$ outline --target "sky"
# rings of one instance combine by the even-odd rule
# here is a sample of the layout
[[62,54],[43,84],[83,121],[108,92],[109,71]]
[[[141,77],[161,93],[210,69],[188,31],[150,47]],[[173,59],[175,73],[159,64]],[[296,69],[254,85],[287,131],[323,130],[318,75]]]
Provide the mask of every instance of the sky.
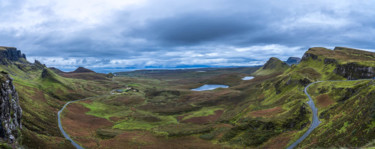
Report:
[[269,57],[277,57],[284,61],[291,56],[301,57],[309,47],[322,47],[333,48],[337,46],[342,46],[370,50],[375,49],[375,1],[363,0],[236,0],[94,0],[0,0],[0,45],[16,47],[27,55],[28,60],[32,62],[36,59],[50,67],[55,67],[65,70],[71,70],[79,66],[83,66],[99,71],[113,71],[127,69],[162,68],[252,66],[265,64]]

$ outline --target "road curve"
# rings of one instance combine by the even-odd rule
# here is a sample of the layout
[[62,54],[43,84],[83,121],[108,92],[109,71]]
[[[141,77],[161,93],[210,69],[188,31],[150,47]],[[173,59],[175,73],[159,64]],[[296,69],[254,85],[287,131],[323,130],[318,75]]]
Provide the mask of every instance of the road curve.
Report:
[[311,109],[312,109],[313,117],[312,122],[310,126],[307,131],[303,134],[303,136],[301,137],[296,141],[288,147],[286,148],[289,149],[293,149],[295,147],[301,142],[321,123],[318,118],[318,110],[315,105],[314,102],[311,97],[308,93],[307,91],[308,87],[312,85],[318,83],[323,82],[325,81],[318,81],[316,82],[310,83],[309,85],[305,87],[304,92],[307,96],[309,99],[308,103]]
[[288,147],[286,148],[288,149],[292,149],[298,145],[301,142],[317,127],[318,127],[321,122],[319,121],[318,116],[318,110],[315,105],[311,97],[308,93],[307,91],[308,87],[314,84],[322,82],[333,82],[350,81],[358,81],[375,80],[373,79],[359,79],[357,80],[335,80],[319,81],[311,83],[307,86],[305,87],[304,92],[308,97],[309,99],[308,103],[310,107],[312,110],[313,114],[313,118],[312,123],[307,131],[296,141]]
[[61,119],[61,114],[62,112],[66,107],[68,105],[71,103],[78,102],[76,101],[86,100],[84,99],[79,99],[81,100],[70,101],[65,104],[61,109],[62,110],[58,111],[58,126],[61,132],[66,139],[70,141],[75,148],[80,149],[84,149],[83,147],[78,144],[72,139],[69,136],[64,130],[62,126]]

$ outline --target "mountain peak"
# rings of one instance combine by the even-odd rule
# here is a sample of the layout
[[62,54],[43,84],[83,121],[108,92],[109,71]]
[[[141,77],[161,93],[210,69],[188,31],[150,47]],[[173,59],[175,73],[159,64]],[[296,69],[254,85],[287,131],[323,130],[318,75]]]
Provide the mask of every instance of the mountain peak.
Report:
[[271,69],[276,68],[280,66],[282,67],[284,66],[288,66],[286,63],[275,57],[271,57],[266,63],[263,67],[263,69]]
[[72,72],[75,73],[86,73],[95,72],[91,70],[83,67],[78,67],[77,69]]
[[275,57],[271,57],[266,63],[265,65],[256,71],[253,75],[267,75],[271,74],[278,73],[282,72],[289,68],[289,65],[279,59]]

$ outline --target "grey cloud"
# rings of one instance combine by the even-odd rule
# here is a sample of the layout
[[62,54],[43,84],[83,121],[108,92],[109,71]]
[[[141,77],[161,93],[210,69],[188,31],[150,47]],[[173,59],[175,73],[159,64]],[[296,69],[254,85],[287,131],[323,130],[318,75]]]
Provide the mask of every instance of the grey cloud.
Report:
[[[219,53],[214,58],[202,57],[195,57],[196,61],[202,62],[206,59],[224,59],[229,63],[244,63],[248,61],[262,61],[275,54],[260,50],[256,53],[240,56],[230,49],[251,47],[252,46],[282,45],[284,49],[298,47],[302,49],[282,53],[281,57],[292,56],[301,56],[308,47],[315,46],[325,46],[329,47],[342,46],[370,49],[374,49],[375,29],[374,21],[375,13],[372,7],[375,2],[367,1],[342,0],[324,1],[293,0],[279,1],[275,0],[255,1],[241,0],[237,1],[221,0],[200,1],[196,0],[182,1],[169,0],[149,1],[139,7],[116,10],[112,12],[105,18],[99,18],[99,23],[89,24],[75,20],[61,19],[55,11],[47,5],[29,7],[20,0],[15,1],[7,1],[10,5],[0,5],[4,13],[0,13],[1,19],[10,25],[0,22],[0,45],[15,46],[31,57],[97,58],[98,60],[85,60],[76,63],[84,63],[91,66],[98,64],[110,64],[111,60],[118,59],[141,61],[135,65],[146,65],[146,60],[164,65],[183,62],[183,57],[166,55],[170,52],[177,52],[190,51],[195,54],[204,54],[202,51]],[[32,19],[41,22],[29,26],[22,24],[22,19],[18,24],[12,19],[21,14],[25,8],[37,14]],[[207,60],[207,65],[216,65],[215,61]],[[55,64],[56,60],[46,60],[47,63]],[[256,55],[262,59],[254,59],[253,55]],[[29,23],[27,16],[25,24]]]
[[203,42],[212,41],[245,34],[251,31],[255,31],[263,27],[255,23],[250,23],[250,20],[246,20],[239,16],[215,15],[211,14],[209,15],[198,12],[192,14],[186,14],[179,16],[175,16],[149,22],[145,28],[134,30],[132,34],[149,39],[159,41],[162,43],[165,43],[175,45],[188,44],[186,45],[195,44],[199,44]]

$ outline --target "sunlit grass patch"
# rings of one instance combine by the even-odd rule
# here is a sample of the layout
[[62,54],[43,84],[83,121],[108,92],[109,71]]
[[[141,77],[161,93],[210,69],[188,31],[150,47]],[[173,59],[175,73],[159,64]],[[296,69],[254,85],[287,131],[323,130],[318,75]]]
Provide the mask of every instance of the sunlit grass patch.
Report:
[[220,110],[224,109],[223,108],[217,107],[205,107],[200,110],[188,113],[187,116],[186,116],[181,120],[184,120],[195,117],[199,117],[213,115],[215,114],[215,111]]

